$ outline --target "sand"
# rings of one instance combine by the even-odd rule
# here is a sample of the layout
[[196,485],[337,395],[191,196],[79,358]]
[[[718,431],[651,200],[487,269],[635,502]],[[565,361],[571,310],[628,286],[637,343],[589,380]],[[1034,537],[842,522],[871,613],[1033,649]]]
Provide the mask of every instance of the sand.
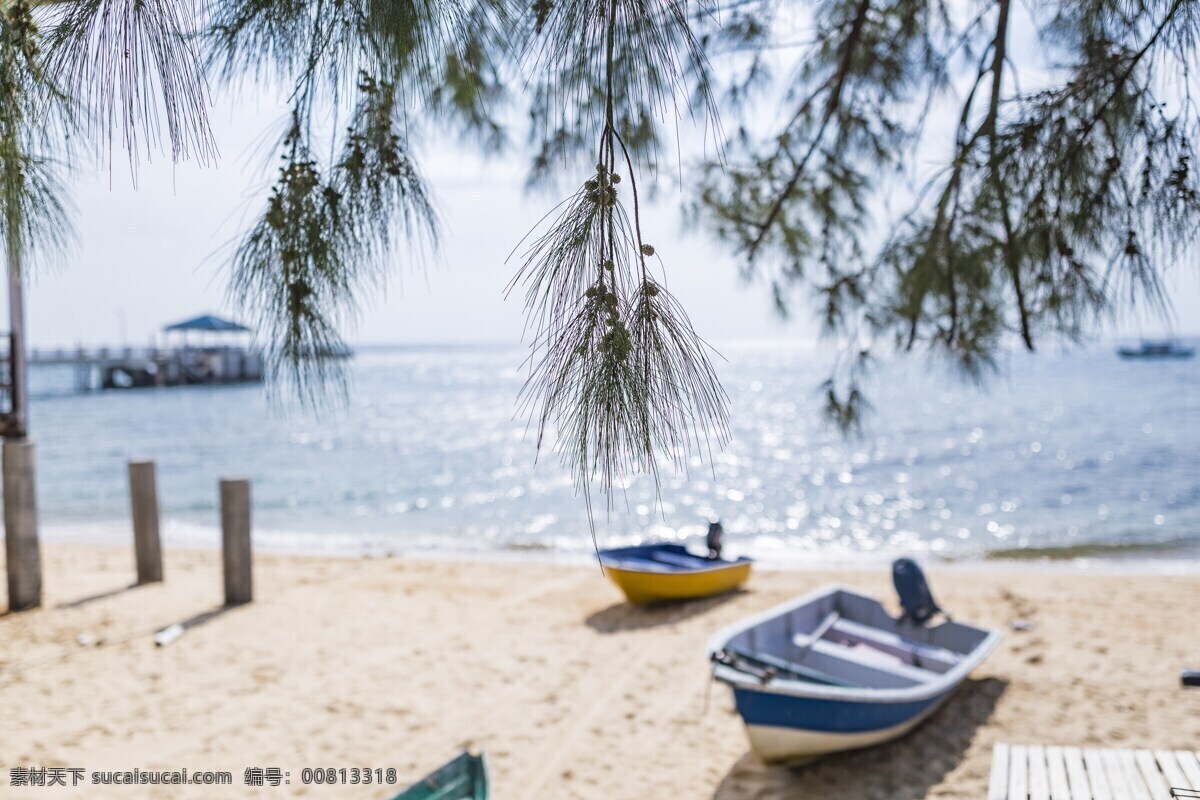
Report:
[[[1200,749],[1200,690],[1179,687],[1179,668],[1200,663],[1200,577],[1081,572],[1077,569],[973,566],[932,568],[929,575],[941,602],[962,619],[1005,629],[1005,640],[954,700],[913,734],[888,746],[832,757],[803,769],[764,767],[751,755],[726,687],[710,684],[703,646],[713,631],[751,613],[834,580],[892,597],[886,570],[758,571],[745,592],[679,607],[641,610],[628,607],[595,567],[409,558],[343,559],[259,555],[254,604],[222,612],[218,552],[168,551],[165,584],[133,589],[130,549],[60,544],[45,547],[45,608],[0,618],[0,797],[175,798],[273,797],[386,798],[463,748],[487,749],[495,798],[713,798],[717,800],[975,798],[984,796],[993,742]],[[107,770],[158,769],[229,770],[235,779],[232,788],[102,786],[71,789],[18,789],[8,785],[10,767],[32,765]],[[303,767],[395,768],[397,786],[304,786],[299,781]],[[250,789],[241,784],[246,767],[278,767],[291,773],[290,786]],[[154,646],[154,630],[189,619],[194,626],[167,648]],[[1017,618],[1033,623],[1030,631],[1009,630]]]

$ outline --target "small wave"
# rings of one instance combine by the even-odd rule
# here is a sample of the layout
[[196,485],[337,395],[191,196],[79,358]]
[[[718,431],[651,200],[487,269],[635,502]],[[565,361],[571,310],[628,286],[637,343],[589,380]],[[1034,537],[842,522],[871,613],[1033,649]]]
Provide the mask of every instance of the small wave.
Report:
[[1168,541],[1142,542],[1084,542],[1076,544],[1055,546],[1005,548],[989,550],[985,556],[986,560],[1067,560],[1085,558],[1113,558],[1147,556],[1159,557],[1171,555],[1195,554],[1200,548],[1200,542],[1188,538]]
[[557,550],[553,542],[521,541],[519,542],[510,542],[504,546],[504,550],[515,552],[527,552],[548,551]]

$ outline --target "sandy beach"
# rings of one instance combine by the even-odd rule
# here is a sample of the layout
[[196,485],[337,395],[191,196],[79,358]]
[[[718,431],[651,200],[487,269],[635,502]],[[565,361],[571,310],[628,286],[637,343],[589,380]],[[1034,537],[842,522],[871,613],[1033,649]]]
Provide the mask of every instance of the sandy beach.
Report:
[[[738,618],[833,581],[893,597],[887,570],[758,571],[744,592],[679,607],[631,609],[595,567],[415,558],[346,559],[263,555],[256,558],[256,602],[222,612],[218,551],[168,551],[165,584],[134,589],[130,548],[53,544],[45,547],[45,608],[0,617],[0,793],[5,797],[287,797],[386,798],[464,748],[487,750],[494,798],[710,798],[728,800],[837,797],[900,800],[982,797],[996,742],[1200,748],[1200,691],[1179,688],[1179,668],[1200,663],[1200,577],[978,565],[932,568],[929,577],[943,605],[965,620],[1003,628],[1006,639],[958,696],[914,734],[878,749],[837,756],[803,769],[766,768],[751,755],[726,687],[711,684],[702,649],[712,632]],[[229,770],[235,779],[232,788],[88,786],[71,789],[17,789],[7,784],[13,766],[75,767],[87,770]],[[301,785],[305,767],[395,768],[396,786]],[[253,788],[241,785],[246,767],[277,767],[290,773],[290,786]],[[191,625],[185,635],[167,647],[155,647],[153,633],[173,622]],[[1009,629],[1017,618],[1033,623],[1027,632]]]

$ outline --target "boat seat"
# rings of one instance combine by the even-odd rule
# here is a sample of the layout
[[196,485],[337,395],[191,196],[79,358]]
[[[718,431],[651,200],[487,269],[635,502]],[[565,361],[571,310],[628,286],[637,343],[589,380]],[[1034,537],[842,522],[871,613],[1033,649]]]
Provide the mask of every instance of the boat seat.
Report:
[[[845,680],[844,678],[764,653],[753,653],[729,647],[725,647],[722,651],[713,655],[713,660],[738,669],[744,669],[738,662],[750,665],[752,674],[757,670],[763,670],[763,675],[770,674],[786,679],[806,681],[831,686],[847,688],[858,688],[858,684]],[[770,673],[766,672],[764,668],[768,668]]]
[[833,632],[847,639],[869,645],[886,652],[903,657],[911,657],[917,660],[919,666],[939,673],[946,672],[961,660],[961,656],[947,649],[911,641],[901,636],[848,620],[843,617],[831,627]]
[[666,564],[693,569],[701,568],[703,559],[694,556],[684,555],[679,555],[671,553],[656,552],[650,555],[651,560]]
[[[857,652],[860,648],[846,647],[822,639],[812,644],[812,651],[844,662],[851,662],[875,671],[884,672],[901,677],[919,684],[929,683],[942,673],[897,661],[873,657],[867,653]],[[864,649],[871,647],[865,644]]]

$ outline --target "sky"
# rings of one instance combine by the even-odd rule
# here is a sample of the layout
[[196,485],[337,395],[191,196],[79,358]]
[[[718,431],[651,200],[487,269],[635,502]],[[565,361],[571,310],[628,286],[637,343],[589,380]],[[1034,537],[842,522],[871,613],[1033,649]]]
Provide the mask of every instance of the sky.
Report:
[[[38,265],[27,292],[27,319],[32,347],[88,345],[148,345],[163,325],[200,313],[213,312],[245,318],[227,299],[227,266],[231,245],[260,209],[274,171],[270,146],[285,110],[264,97],[252,101],[217,98],[212,120],[221,156],[216,166],[171,165],[168,158],[140,164],[135,188],[127,159],[119,152],[112,165],[98,164],[79,175],[73,186],[75,244],[63,264]],[[347,338],[355,343],[478,342],[516,343],[522,340],[524,317],[519,292],[505,300],[505,289],[518,268],[520,251],[509,261],[515,246],[560,198],[546,193],[527,194],[523,187],[528,156],[519,150],[503,157],[483,158],[464,145],[426,143],[417,154],[443,221],[443,241],[435,257],[416,258],[401,249],[385,292],[368,294]],[[681,298],[701,334],[710,339],[756,339],[815,335],[815,325],[803,320],[785,324],[772,314],[766,289],[749,286],[739,277],[735,260],[701,235],[685,235],[677,209],[682,197],[669,189],[647,215],[647,239],[660,251],[667,266],[667,286]]]
[[[261,206],[274,172],[272,147],[286,112],[281,97],[262,91],[215,97],[211,120],[221,156],[215,166],[173,165],[164,156],[140,165],[135,188],[125,154],[117,150],[112,161],[82,167],[72,187],[76,243],[63,263],[38,266],[26,293],[29,343],[36,348],[79,345],[139,346],[151,343],[164,325],[206,311],[247,319],[228,299],[226,266],[232,245]],[[528,194],[522,189],[529,156],[519,148],[502,157],[487,159],[449,139],[417,143],[418,156],[443,220],[443,243],[435,259],[415,259],[401,250],[386,291],[366,295],[358,318],[345,333],[351,343],[516,343],[522,339],[524,319],[519,295],[505,299],[505,289],[519,265],[519,253],[505,263],[522,238],[560,198],[546,193]],[[700,335],[712,341],[815,338],[818,328],[801,294],[787,322],[774,315],[766,287],[744,282],[730,253],[702,233],[685,232],[678,208],[683,198],[669,185],[646,214],[646,236],[665,260],[667,286],[680,298]],[[1181,265],[1166,281],[1176,309],[1175,334],[1200,334],[1200,268]],[[1169,331],[1162,322],[1127,315],[1109,336],[1156,336]]]

